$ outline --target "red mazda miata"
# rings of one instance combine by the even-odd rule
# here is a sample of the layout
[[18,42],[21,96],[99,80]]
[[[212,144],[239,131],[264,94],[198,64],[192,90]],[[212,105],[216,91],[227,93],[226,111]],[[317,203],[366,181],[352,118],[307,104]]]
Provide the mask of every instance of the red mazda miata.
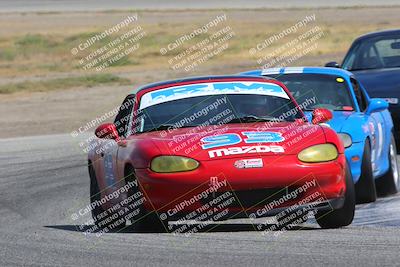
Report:
[[316,109],[313,113],[313,123],[308,123],[301,110],[308,103],[296,103],[284,85],[276,80],[262,77],[240,76],[209,76],[183,79],[147,85],[126,97],[114,122],[100,125],[95,131],[96,139],[90,144],[89,165],[91,200],[90,208],[97,230],[108,231],[119,229],[127,224],[132,226],[181,232],[194,230],[187,227],[172,228],[168,221],[197,222],[197,230],[209,222],[237,218],[254,218],[275,216],[279,229],[304,222],[310,213],[314,214],[319,225],[324,228],[335,228],[349,225],[353,219],[355,206],[353,182],[347,167],[343,145],[335,132],[323,124],[333,116],[327,109]]

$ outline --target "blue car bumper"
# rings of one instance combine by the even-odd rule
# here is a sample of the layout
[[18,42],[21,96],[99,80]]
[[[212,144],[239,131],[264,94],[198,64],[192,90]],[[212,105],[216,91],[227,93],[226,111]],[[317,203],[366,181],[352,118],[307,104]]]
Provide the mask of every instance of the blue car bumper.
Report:
[[345,155],[348,163],[350,167],[354,183],[355,183],[359,180],[361,173],[361,166],[364,147],[364,143],[362,142],[357,142],[359,143],[354,143],[349,147],[345,149]]

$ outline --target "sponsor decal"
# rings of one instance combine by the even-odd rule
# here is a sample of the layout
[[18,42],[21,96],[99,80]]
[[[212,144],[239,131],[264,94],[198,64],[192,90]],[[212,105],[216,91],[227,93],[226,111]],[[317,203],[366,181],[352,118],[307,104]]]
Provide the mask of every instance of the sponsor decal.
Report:
[[212,187],[218,187],[218,182],[219,184],[218,178],[217,176],[214,176],[210,177],[210,179],[209,186]]
[[248,82],[242,81],[240,82],[226,82],[204,83],[192,84],[188,85],[171,87],[150,92],[143,95],[140,102],[140,109],[143,109],[147,107],[166,102],[176,100],[193,97],[215,95],[238,94],[248,94],[274,96],[289,99],[289,97],[282,87],[276,84],[264,82]]
[[245,168],[262,168],[263,166],[263,162],[261,158],[257,158],[259,159],[247,159],[237,160],[234,164],[235,167],[240,169]]
[[112,154],[110,153],[105,153],[104,160],[105,178],[107,186],[110,186],[114,184],[115,183],[115,179],[114,174]]
[[285,140],[281,133],[277,132],[268,132],[258,131],[252,132],[242,132],[241,134],[247,138],[242,139],[241,135],[234,133],[228,133],[220,135],[210,136],[205,137],[201,139],[203,149],[208,149],[225,146],[233,145],[241,143],[243,141],[248,144],[271,143],[277,143],[281,142]]
[[257,146],[251,146],[233,147],[210,150],[208,153],[210,158],[220,157],[222,156],[239,155],[243,154],[260,153],[284,153],[284,149],[282,146],[272,145],[266,146],[268,145],[259,145]]

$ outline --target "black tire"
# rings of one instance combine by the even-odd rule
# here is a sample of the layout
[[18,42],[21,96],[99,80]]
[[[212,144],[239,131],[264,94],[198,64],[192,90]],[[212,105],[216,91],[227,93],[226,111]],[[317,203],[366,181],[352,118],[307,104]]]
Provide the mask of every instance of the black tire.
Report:
[[[100,192],[95,174],[94,169],[91,164],[92,163],[89,163],[88,170],[89,170],[90,182],[90,202],[93,206],[96,201],[100,201],[101,197]],[[97,221],[98,216],[104,212],[104,211],[102,207],[97,205],[91,210],[91,214],[95,224],[98,226],[98,219]]]
[[375,185],[375,181],[373,175],[371,160],[371,149],[368,140],[365,141],[363,156],[361,167],[361,175],[359,181],[355,184],[356,200],[357,204],[375,202],[377,198],[376,188]]
[[[395,134],[396,137],[395,138],[396,147],[400,147],[400,138],[398,134],[397,135]],[[397,154],[400,155],[400,150],[397,150]]]
[[[146,211],[146,210],[143,204],[136,207],[135,206],[135,210],[128,211],[131,212],[139,213],[131,219],[131,223],[130,229],[136,232],[155,232],[159,233],[164,232],[168,232],[168,220],[163,221],[159,218],[158,214],[154,211],[150,212]],[[137,180],[135,172],[133,166],[128,166],[125,170],[125,183],[136,181]],[[140,192],[139,182],[137,187],[131,187],[128,191],[128,197],[133,196],[139,192]],[[144,194],[141,195],[144,197]]]
[[320,227],[325,229],[332,228],[338,228],[350,225],[353,221],[355,209],[355,193],[353,180],[348,165],[346,167],[346,187],[345,198],[344,203],[342,207],[338,209],[325,211],[318,211],[315,215],[316,220]]
[[159,218],[158,214],[154,211],[152,212],[146,212],[143,217],[142,217],[137,221],[133,222],[131,226],[133,230],[133,231],[137,232],[158,233],[167,233],[171,231],[168,227],[168,222],[167,220],[163,221]]
[[385,196],[396,193],[400,191],[400,179],[398,171],[397,152],[395,140],[393,134],[391,136],[391,142],[389,148],[388,158],[389,162],[389,169],[387,173],[378,179],[376,181],[376,186],[377,192],[379,196]]
[[[94,169],[90,162],[88,167],[90,179],[90,200],[92,207],[91,213],[94,223],[97,227],[97,231],[101,231],[112,232],[119,231],[125,227],[125,223],[115,223],[119,220],[118,216],[116,219],[109,222],[105,224],[101,222],[107,218],[104,217],[105,211],[100,205],[95,205],[96,202],[101,200],[101,196]],[[105,216],[115,216],[112,214],[108,214]]]

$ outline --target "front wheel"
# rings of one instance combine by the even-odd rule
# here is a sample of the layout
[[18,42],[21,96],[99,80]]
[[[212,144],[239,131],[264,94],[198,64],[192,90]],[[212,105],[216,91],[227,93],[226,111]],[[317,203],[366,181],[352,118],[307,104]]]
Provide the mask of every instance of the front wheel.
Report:
[[141,190],[133,167],[132,166],[128,166],[125,171],[125,183],[135,184],[138,186],[132,186],[128,191],[128,199],[134,199],[135,204],[132,205],[129,212],[133,215],[130,219],[132,224],[129,228],[135,232],[168,232],[168,219],[161,220],[158,215],[155,211],[150,212],[146,210],[143,204],[146,200],[145,196]]
[[367,139],[365,142],[363,155],[361,167],[361,175],[359,181],[355,184],[356,200],[357,204],[365,203],[376,202],[377,196],[374,177],[373,178],[373,173],[371,159],[371,147]]
[[[116,218],[115,214],[111,214],[107,211],[103,209],[100,203],[102,202],[100,190],[97,181],[96,175],[93,167],[90,162],[88,168],[89,169],[90,183],[90,201],[92,209],[91,210],[91,214],[97,231],[104,231],[108,232],[119,231],[125,227],[125,221],[121,221]],[[111,221],[108,217],[112,218]]]
[[346,167],[346,172],[345,176],[346,182],[346,192],[344,198],[345,198],[343,206],[339,209],[326,211],[318,211],[315,216],[317,222],[321,227],[325,229],[330,228],[338,228],[346,226],[351,224],[353,220],[354,216],[355,208],[355,193],[353,180],[348,165]]
[[378,193],[380,196],[384,196],[392,194],[394,194],[400,191],[400,182],[398,170],[397,155],[396,145],[395,140],[392,133],[391,138],[391,142],[389,148],[388,158],[389,162],[389,169],[387,173],[376,181],[376,185]]

